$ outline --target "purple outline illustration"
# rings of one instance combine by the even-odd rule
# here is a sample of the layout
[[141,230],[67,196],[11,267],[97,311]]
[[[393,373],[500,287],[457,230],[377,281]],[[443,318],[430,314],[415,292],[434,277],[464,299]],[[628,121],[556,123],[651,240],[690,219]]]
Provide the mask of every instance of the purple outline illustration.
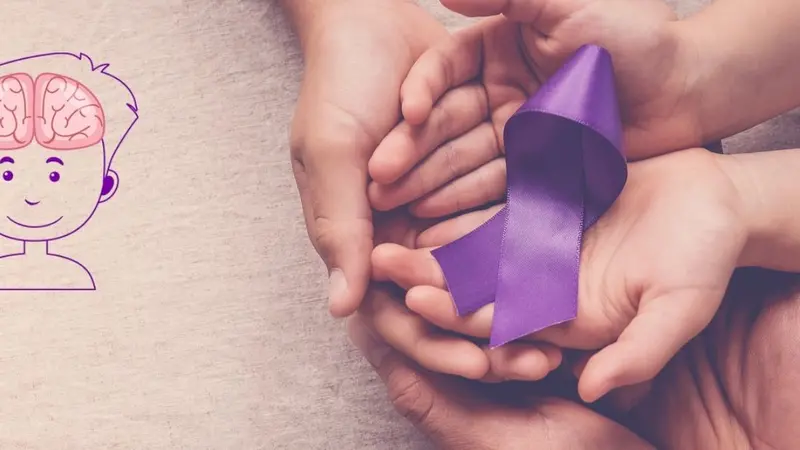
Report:
[[[108,132],[107,123],[104,124],[105,132],[99,142],[101,146],[103,159],[102,184],[99,197],[88,215],[79,225],[68,227],[66,232],[55,232],[57,236],[38,239],[22,238],[9,236],[0,228],[0,236],[22,243],[22,252],[0,256],[0,262],[14,262],[8,258],[20,258],[33,259],[28,252],[31,247],[39,246],[39,253],[33,255],[37,258],[41,256],[43,261],[53,261],[49,258],[59,258],[64,262],[69,262],[85,271],[91,286],[79,287],[48,286],[44,279],[39,286],[10,287],[0,278],[0,291],[91,291],[96,289],[95,280],[91,273],[83,264],[72,258],[50,252],[50,242],[70,236],[84,227],[94,215],[99,205],[115,195],[119,186],[119,176],[111,167],[112,161],[118,150],[139,118],[138,106],[135,96],[127,84],[115,75],[107,72],[109,64],[105,63],[96,65],[90,57],[83,53],[76,54],[69,52],[50,52],[20,58],[0,63],[0,70],[11,64],[41,58],[60,56],[71,57],[88,64],[92,73],[98,73],[107,76],[128,92],[130,100],[124,104],[132,114],[129,124],[119,138],[109,153],[107,148]],[[28,226],[11,219],[9,212],[0,211],[0,220],[7,220],[20,227],[38,229],[49,227],[59,222],[64,216],[44,225]],[[51,172],[50,181],[57,182],[60,175],[55,172]],[[0,167],[0,184],[6,178],[6,172]],[[40,202],[30,202],[26,195],[25,203],[32,208]],[[100,98],[100,105],[106,106]],[[7,154],[13,156],[15,150]],[[65,152],[80,150],[69,150]],[[10,177],[14,177],[13,172]]]

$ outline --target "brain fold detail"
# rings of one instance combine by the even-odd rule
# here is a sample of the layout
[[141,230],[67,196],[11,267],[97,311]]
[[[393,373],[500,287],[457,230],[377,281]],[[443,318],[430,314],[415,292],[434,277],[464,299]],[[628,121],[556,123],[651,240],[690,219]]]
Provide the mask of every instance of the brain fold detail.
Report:
[[24,73],[14,73],[0,76],[0,150],[11,150],[23,148],[31,144],[35,140],[44,147],[55,150],[71,150],[83,148],[96,144],[102,139],[105,128],[105,117],[100,103],[94,94],[83,84],[66,76],[49,73],[40,74],[35,80],[29,75]]

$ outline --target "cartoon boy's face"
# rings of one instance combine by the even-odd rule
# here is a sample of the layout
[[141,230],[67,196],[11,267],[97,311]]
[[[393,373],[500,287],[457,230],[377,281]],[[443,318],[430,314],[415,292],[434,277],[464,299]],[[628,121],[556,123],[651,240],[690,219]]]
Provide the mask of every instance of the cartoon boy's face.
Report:
[[105,159],[102,142],[78,151],[66,151],[50,150],[34,143],[22,149],[10,151],[0,151],[0,235],[17,240],[33,241],[54,240],[65,236],[81,228],[93,214],[99,202],[104,201],[103,188],[105,176]]
[[91,216],[99,203],[112,195],[116,189],[116,175],[111,170],[106,174],[104,145],[102,138],[105,128],[104,114],[98,99],[82,84],[68,77],[51,73],[41,73],[35,79],[27,73],[15,73],[0,78],[0,235],[16,240],[37,241],[58,239],[78,230]]

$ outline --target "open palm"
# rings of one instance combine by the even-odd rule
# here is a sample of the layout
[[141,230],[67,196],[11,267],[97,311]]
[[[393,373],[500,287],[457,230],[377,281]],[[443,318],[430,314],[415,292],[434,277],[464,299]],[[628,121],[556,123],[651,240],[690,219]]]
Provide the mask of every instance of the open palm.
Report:
[[[795,350],[797,338],[794,319],[800,315],[800,276],[748,269],[736,275],[722,308],[709,328],[681,351],[658,377],[650,383],[618,390],[605,400],[590,406],[575,400],[575,382],[569,375],[554,373],[543,382],[533,383],[512,382],[497,386],[481,385],[424,370],[411,360],[431,350],[433,343],[447,333],[435,330],[406,335],[406,341],[418,343],[413,350],[404,349],[405,356],[393,350],[371,361],[386,384],[396,408],[443,449],[528,449],[533,441],[541,449],[582,448],[621,448],[698,449],[793,448],[800,435],[793,422],[800,412],[800,395],[795,388],[800,376],[800,357]],[[374,321],[361,315],[350,324],[351,337],[363,350],[370,351],[365,334],[375,332]],[[405,317],[396,313],[393,317],[402,326]]]
[[[401,89],[403,121],[383,140],[370,160],[370,199],[374,207],[384,211],[412,201],[412,211],[419,216],[432,217],[453,213],[441,197],[459,195],[459,209],[467,209],[485,203],[486,197],[502,191],[502,186],[489,187],[486,194],[470,192],[464,187],[481,178],[491,178],[505,170],[501,157],[504,151],[503,129],[508,118],[584,44],[597,44],[609,50],[613,60],[623,123],[626,155],[634,161],[669,151],[701,144],[702,134],[694,117],[690,80],[690,58],[675,28],[674,13],[658,0],[646,0],[610,7],[621,0],[532,0],[518,3],[537,4],[483,20],[445,40],[421,56],[409,73]],[[445,5],[457,10],[472,2],[451,0]]]
[[689,344],[653,382],[649,390],[624,417],[624,422],[660,448],[676,449],[689,448],[719,449],[740,448],[794,448],[800,436],[792,418],[800,416],[800,394],[795,387],[800,377],[800,355],[795,351],[798,335],[793,319],[800,315],[800,276],[749,269],[735,276],[723,306],[708,329]]
[[[599,445],[603,448],[651,448],[623,426],[567,398],[574,383],[550,376],[540,383],[495,383],[524,373],[529,378],[532,363],[535,371],[539,350],[536,343],[514,342],[497,351],[487,351],[479,339],[470,339],[442,331],[402,305],[402,294],[395,287],[376,283],[370,289],[358,313],[348,320],[348,331],[352,341],[359,346],[387,386],[389,398],[400,413],[419,428],[441,448],[448,450],[528,449],[531,442],[539,442],[542,449],[560,449],[569,446]],[[417,219],[401,210],[377,214],[375,218],[376,243],[393,243],[413,248],[417,246],[421,234],[431,223]],[[451,240],[470,231],[471,222],[457,218],[435,223],[440,239]],[[544,373],[555,369],[550,365]]]
[[[582,45],[595,44],[608,50],[613,60],[628,154],[635,160],[699,143],[690,103],[692,66],[689,45],[679,32],[674,12],[660,0],[521,0],[500,2],[485,2],[490,12],[492,3],[508,3],[504,15],[484,20],[454,36],[422,56],[410,73],[403,87],[403,113],[409,121],[417,123],[426,118],[432,104],[450,89],[477,78],[485,89],[490,117],[499,137],[507,119],[527,97],[534,94],[540,83],[554,74]],[[443,3],[458,12],[480,2],[469,0],[450,0]]]
[[[577,397],[577,381],[591,352],[569,353],[565,366],[540,383],[515,383],[500,387],[469,384],[421,368],[439,372],[451,368],[454,362],[476,357],[464,351],[487,337],[493,320],[489,306],[470,316],[458,317],[449,298],[434,302],[432,297],[406,296],[407,309],[402,307],[402,291],[374,291],[368,305],[377,305],[375,309],[358,317],[380,339],[388,341],[396,350],[377,364],[397,408],[445,448],[524,449],[534,438],[548,448],[650,448],[619,425],[623,425],[660,449],[791,448],[798,438],[790,420],[800,414],[800,395],[793,389],[800,377],[800,357],[795,349],[798,338],[795,324],[800,312],[800,276],[749,269],[736,274],[711,324],[683,348],[652,381],[616,390],[594,405],[583,405]],[[496,207],[459,216],[408,236],[405,246],[420,248],[444,245],[472,231],[496,211]],[[603,240],[600,228],[590,246],[616,246],[620,237],[628,238],[625,226],[611,227],[612,237]],[[656,159],[635,164],[631,182],[654,180],[648,168],[658,163]],[[706,170],[701,176],[676,168],[665,171],[721,186]],[[712,157],[702,151],[686,151],[663,157],[662,161]],[[514,351],[494,356],[487,351],[491,365],[514,365]],[[426,273],[424,261],[416,259],[410,267],[399,267],[409,280],[416,277],[414,271],[420,268]],[[411,327],[403,323],[421,320],[411,309],[439,326]],[[708,268],[694,265],[690,275],[701,276],[720,264],[708,263]],[[710,187],[698,188],[684,182],[684,188],[707,195]],[[714,234],[714,239],[736,240],[729,232]],[[644,183],[634,190],[634,199],[648,191]],[[508,379],[525,379],[525,373],[512,372]],[[711,249],[707,253],[719,257],[719,251]],[[656,270],[672,270],[655,263]],[[688,216],[708,215],[708,210]],[[385,264],[375,261],[376,271]],[[693,163],[683,168],[703,166]],[[406,250],[419,255],[427,252]]]

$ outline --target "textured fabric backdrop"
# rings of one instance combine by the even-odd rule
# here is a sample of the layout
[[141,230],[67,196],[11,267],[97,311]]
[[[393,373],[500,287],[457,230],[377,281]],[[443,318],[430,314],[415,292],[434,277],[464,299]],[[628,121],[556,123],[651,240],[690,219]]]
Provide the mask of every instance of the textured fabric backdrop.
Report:
[[[393,412],[375,375],[345,340],[342,324],[327,317],[325,273],[307,240],[288,159],[288,128],[303,69],[297,45],[275,2],[266,0],[27,1],[3,1],[4,40],[0,41],[0,60],[56,50],[87,53],[129,84],[138,98],[141,119],[114,159],[113,167],[120,175],[121,187],[80,232],[53,245],[53,250],[73,256],[91,269],[98,287],[97,292],[0,292],[0,449],[428,449],[430,445]],[[778,131],[797,128],[798,116],[789,115],[740,137],[730,148],[800,146],[798,135]],[[428,0],[423,2],[452,28],[464,24]],[[680,5],[681,14],[699,6],[688,0]]]

